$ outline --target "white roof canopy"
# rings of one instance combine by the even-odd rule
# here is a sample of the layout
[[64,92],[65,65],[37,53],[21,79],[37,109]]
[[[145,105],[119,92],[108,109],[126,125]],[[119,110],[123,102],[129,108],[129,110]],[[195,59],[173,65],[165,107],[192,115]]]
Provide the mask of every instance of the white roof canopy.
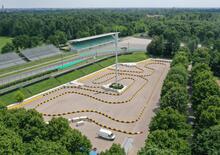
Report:
[[103,37],[108,36],[114,35],[120,32],[112,32],[110,33],[102,34],[94,36],[87,37],[78,39],[70,40],[69,43],[80,42],[89,40]]

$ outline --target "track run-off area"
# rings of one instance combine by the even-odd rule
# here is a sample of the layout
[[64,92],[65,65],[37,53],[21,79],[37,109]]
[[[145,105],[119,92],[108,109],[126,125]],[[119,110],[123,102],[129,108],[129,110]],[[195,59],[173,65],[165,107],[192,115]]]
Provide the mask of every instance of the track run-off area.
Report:
[[[27,109],[35,109],[43,115],[46,121],[48,121],[53,117],[63,117],[69,119],[76,117],[86,116],[87,118],[84,125],[76,127],[76,123],[70,122],[71,127],[79,130],[90,139],[94,147],[96,147],[100,151],[107,149],[114,143],[118,143],[122,145],[126,143],[126,139],[132,139],[132,147],[129,151],[129,154],[135,154],[143,145],[148,133],[148,128],[150,121],[159,105],[160,94],[163,82],[170,68],[170,61],[161,59],[148,59],[143,61],[131,64],[119,64],[119,76],[118,78],[120,83],[126,86],[125,92],[120,93],[104,90],[101,86],[115,82],[115,74],[114,65],[103,69],[57,88],[38,95],[28,101],[24,104],[20,104]],[[97,132],[102,127],[111,130],[116,135],[116,139],[113,141],[107,141],[98,137]]]

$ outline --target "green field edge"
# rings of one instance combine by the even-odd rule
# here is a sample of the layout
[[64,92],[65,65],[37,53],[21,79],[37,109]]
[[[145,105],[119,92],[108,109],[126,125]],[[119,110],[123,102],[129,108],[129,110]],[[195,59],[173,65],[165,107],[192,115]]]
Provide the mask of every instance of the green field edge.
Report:
[[[25,98],[29,98],[30,97],[58,86],[64,84],[82,77],[99,70],[103,68],[107,67],[115,63],[115,58],[109,58],[109,59],[87,66],[78,70],[73,71],[64,75],[54,78],[55,77],[39,82],[34,84],[9,93],[4,95],[0,96],[0,102],[1,106],[6,106],[8,105],[16,102],[15,97],[18,91],[20,91],[24,94]],[[136,62],[144,60],[148,58],[148,55],[145,53],[147,52],[140,52],[131,54],[127,55],[123,55],[119,56],[119,62],[123,63],[124,62]]]
[[6,37],[0,36],[0,55],[2,50],[2,49],[7,43],[11,43],[12,42],[12,38],[8,37]]

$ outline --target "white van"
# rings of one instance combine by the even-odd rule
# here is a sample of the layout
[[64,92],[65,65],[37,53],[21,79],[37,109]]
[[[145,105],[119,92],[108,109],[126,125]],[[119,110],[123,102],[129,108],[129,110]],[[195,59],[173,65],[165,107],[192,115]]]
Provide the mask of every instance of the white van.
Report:
[[115,135],[110,131],[106,129],[101,128],[99,131],[98,136],[104,138],[104,139],[113,140],[115,139]]

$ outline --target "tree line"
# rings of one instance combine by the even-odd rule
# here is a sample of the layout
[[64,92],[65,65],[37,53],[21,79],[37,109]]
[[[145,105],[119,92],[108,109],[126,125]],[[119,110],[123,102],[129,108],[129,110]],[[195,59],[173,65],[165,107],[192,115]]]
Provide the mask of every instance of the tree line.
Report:
[[192,150],[193,154],[220,154],[220,149],[219,151],[220,145],[220,89],[213,74],[209,65],[212,63],[210,50],[206,48],[200,48],[194,52],[193,56],[192,79],[192,102],[195,115],[195,119]]
[[[172,61],[170,70],[164,82],[161,93],[160,105],[160,109],[152,120],[149,128],[150,132],[143,148],[139,152],[140,155],[145,154],[149,154],[153,155],[160,154],[219,154],[220,142],[220,89],[213,74],[213,70],[216,76],[220,71],[215,69],[219,67],[218,57],[214,57],[219,51],[216,49],[212,49],[205,47],[196,49],[192,54],[188,48],[180,48],[176,53]],[[190,114],[188,110],[189,106],[187,105],[192,102],[193,115],[195,118],[192,124],[190,119],[186,119]],[[191,63],[192,65],[192,69],[190,73],[186,70]],[[212,65],[214,61],[216,64]],[[191,89],[187,89],[188,86]]]
[[[188,41],[184,41],[184,34],[185,30],[183,28],[182,32],[180,28],[176,26],[172,27],[168,24],[167,26],[164,25],[160,27],[159,23],[155,24],[155,26],[150,27],[149,30],[148,34],[153,37],[152,42],[148,45],[147,50],[147,52],[153,56],[160,57],[168,57],[172,58],[175,54],[179,50],[181,46],[187,47],[191,54],[195,52],[198,47],[198,46],[200,42],[202,47],[206,47],[207,52],[204,53],[201,49],[201,52],[208,55],[206,59],[209,59],[209,65],[216,76],[220,76],[220,31],[219,27],[217,28],[213,28],[216,26],[212,21],[207,25],[204,23],[203,27],[204,26],[205,26],[209,27],[207,29],[198,27],[194,28],[201,31],[195,33],[202,33],[199,35],[197,35],[191,33],[188,37],[187,35]],[[210,30],[214,34],[211,38],[206,36],[206,33],[209,32]],[[180,25],[181,21],[175,21],[173,24],[176,22]],[[209,24],[214,26],[214,27],[208,26]],[[191,28],[190,32],[193,30]],[[196,54],[198,54],[198,52],[194,53]],[[188,24],[188,25],[190,30],[190,27]],[[165,23],[168,21],[164,22]],[[195,25],[190,25],[193,26]],[[157,27],[159,26],[160,28]]]
[[145,146],[139,151],[138,155],[156,155],[161,154],[165,155],[176,154],[181,154],[190,155],[191,151],[190,142],[192,130],[191,126],[187,122],[187,105],[189,102],[189,97],[187,87],[189,74],[187,69],[190,62],[190,57],[188,49],[184,48],[180,48],[176,53],[171,64],[171,68],[164,82],[162,89],[160,103],[160,110],[156,114],[156,115],[152,120],[149,128],[150,132],[146,141],[145,142]]
[[13,37],[15,41],[6,45],[2,50],[3,53],[9,52],[21,48],[29,48],[34,47],[43,43],[51,43],[57,46],[60,44],[64,44],[67,40],[72,39],[80,38],[95,35],[102,34],[102,33],[119,31],[121,36],[126,36],[131,35],[138,32],[146,32],[146,26],[143,20],[141,20],[143,17],[143,11],[128,10],[96,10],[84,9],[82,10],[72,10],[50,11],[44,11],[40,12],[36,11],[30,12],[23,12],[1,13],[0,16],[0,36],[8,36]]
[[[187,45],[191,51],[194,51],[199,43],[203,44],[213,49],[216,43],[219,48],[220,29],[218,25],[220,25],[220,11],[213,9],[204,10],[166,9],[84,9],[80,10],[58,10],[52,11],[48,10],[44,11],[26,11],[20,12],[0,13],[0,36],[9,36],[15,38],[15,43],[10,43],[5,47],[3,51],[6,52],[20,48],[27,48],[34,47],[43,43],[51,43],[56,45],[65,43],[66,40],[84,37],[115,31],[119,31],[121,36],[128,36],[137,33],[145,33],[150,37],[155,37],[156,43],[165,42],[159,45],[156,53],[168,56],[173,55],[178,49],[180,42]],[[156,14],[160,16],[152,16]]]

